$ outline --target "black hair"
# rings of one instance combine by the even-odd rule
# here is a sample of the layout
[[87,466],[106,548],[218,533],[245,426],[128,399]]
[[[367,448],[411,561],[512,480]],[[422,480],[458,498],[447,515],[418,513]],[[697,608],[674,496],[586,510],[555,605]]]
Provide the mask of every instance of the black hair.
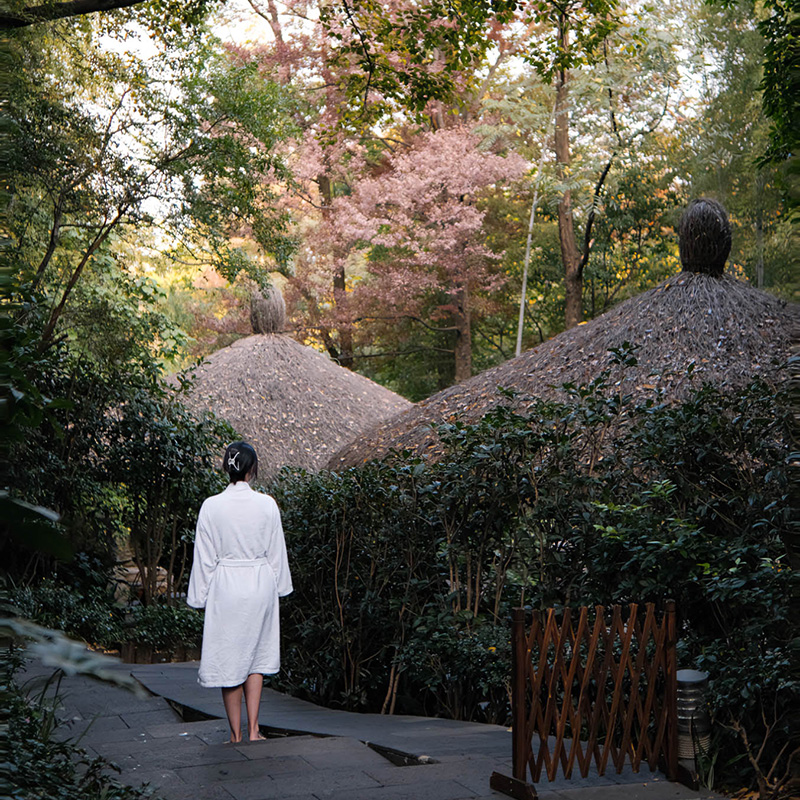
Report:
[[721,277],[731,248],[732,240],[731,226],[725,208],[717,201],[707,198],[697,198],[690,203],[681,217],[679,228],[679,249],[683,270],[704,273]]
[[229,476],[231,483],[246,480],[248,473],[252,473],[252,477],[257,477],[258,471],[258,457],[253,447],[245,442],[239,441],[231,444],[227,447],[223,460],[223,469]]

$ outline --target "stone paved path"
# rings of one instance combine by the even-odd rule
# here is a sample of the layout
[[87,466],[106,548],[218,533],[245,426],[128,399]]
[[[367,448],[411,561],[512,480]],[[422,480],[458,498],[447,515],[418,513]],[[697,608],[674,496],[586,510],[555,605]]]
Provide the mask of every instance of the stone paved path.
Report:
[[[224,719],[186,722],[168,700],[191,710],[188,718],[225,717],[219,691],[203,689],[196,684],[196,664],[149,665],[119,665],[119,669],[129,671],[150,691],[142,696],[82,677],[65,678],[61,683],[63,735],[78,740],[82,747],[119,765],[123,781],[134,786],[147,781],[166,800],[468,800],[501,800],[506,797],[489,789],[489,776],[495,770],[511,775],[510,735],[504,727],[417,717],[366,715],[328,710],[266,689],[262,706],[262,726],[269,740],[233,746],[224,743],[229,734]],[[719,797],[709,792],[695,792],[650,772],[628,773],[539,783],[537,790],[542,800],[690,800]],[[401,767],[385,756],[398,750],[430,761]],[[33,663],[21,679],[35,681],[51,671]]]

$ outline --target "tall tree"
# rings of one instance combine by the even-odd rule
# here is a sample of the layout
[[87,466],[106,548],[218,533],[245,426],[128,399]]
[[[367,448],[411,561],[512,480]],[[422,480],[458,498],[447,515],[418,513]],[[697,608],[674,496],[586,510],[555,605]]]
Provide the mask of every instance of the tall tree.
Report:
[[[790,0],[767,0],[758,4],[750,0],[740,4],[733,0],[706,0],[707,4],[728,8],[746,9],[751,20],[757,19],[757,27],[765,43],[762,58],[763,72],[760,85],[763,110],[772,123],[769,133],[769,142],[763,153],[763,160],[776,164],[788,164],[790,178],[796,179],[799,172],[797,153],[799,137],[796,122],[800,114],[800,17],[795,3]],[[788,194],[790,206],[797,208],[799,194],[795,191]]]
[[[293,118],[299,132],[288,147],[290,161],[296,175],[288,184],[281,204],[299,219],[319,218],[314,250],[326,274],[326,285],[323,290],[324,300],[319,300],[319,293],[301,280],[292,279],[290,291],[301,295],[304,307],[328,353],[342,366],[352,369],[354,353],[352,325],[347,311],[347,253],[330,233],[332,207],[337,194],[348,189],[350,178],[358,168],[348,163],[359,147],[359,140],[365,128],[364,123],[351,130],[341,123],[349,108],[340,87],[342,67],[331,51],[332,39],[306,0],[290,0],[283,2],[251,0],[253,11],[269,23],[273,38],[273,43],[230,47],[233,63],[254,66],[263,75],[283,86],[299,99]],[[335,314],[320,314],[320,303],[333,305]]]
[[587,2],[574,0],[566,3],[556,2],[533,5],[527,12],[534,23],[547,26],[548,32],[542,43],[533,42],[528,58],[545,80],[554,82],[556,90],[554,146],[558,178],[563,187],[558,206],[558,225],[565,284],[565,327],[571,328],[583,320],[582,302],[583,274],[591,250],[591,230],[595,214],[596,204],[612,163],[610,158],[600,175],[595,186],[593,202],[587,218],[582,248],[578,247],[574,223],[572,190],[569,184],[571,168],[570,102],[571,72],[583,65],[598,63],[602,57],[602,47],[606,39],[618,24],[616,0],[591,0]]
[[[443,60],[432,53],[408,63],[393,48],[376,40],[384,67],[393,64],[397,73],[408,69],[408,80],[417,85],[427,75],[430,92],[418,113],[415,98],[401,104],[402,91],[396,93],[386,81],[381,88],[367,80],[369,87],[363,95],[352,87],[365,77],[361,63],[379,57],[368,40],[359,38],[355,28],[336,27],[331,8],[322,8],[319,26],[310,21],[306,2],[260,3],[256,0],[251,4],[269,24],[275,40],[271,45],[235,49],[235,57],[258,63],[262,70],[289,84],[305,101],[299,116],[303,134],[292,145],[291,163],[295,174],[284,200],[300,220],[306,245],[300,249],[289,285],[290,305],[302,310],[304,330],[312,330],[332,357],[344,366],[353,367],[359,344],[365,342],[364,327],[369,327],[352,288],[370,284],[370,276],[361,275],[359,258],[355,254],[360,243],[341,228],[340,200],[359,193],[359,183],[364,180],[370,186],[404,150],[416,151],[419,135],[428,130],[444,130],[459,122],[449,109],[434,100],[443,92],[433,84],[461,82],[473,108],[478,109],[482,86],[467,69],[442,69]],[[420,21],[408,4],[393,4],[392,13]],[[377,8],[353,10],[353,24],[359,26],[356,17],[366,12],[374,22]],[[465,104],[460,115],[462,123],[471,116]],[[507,46],[501,42],[499,60],[505,58]],[[453,158],[456,151],[443,151],[440,155]],[[470,347],[461,336],[459,347]],[[304,25],[292,24],[301,16]],[[450,165],[457,174],[459,164]],[[424,281],[422,265],[419,280]]]

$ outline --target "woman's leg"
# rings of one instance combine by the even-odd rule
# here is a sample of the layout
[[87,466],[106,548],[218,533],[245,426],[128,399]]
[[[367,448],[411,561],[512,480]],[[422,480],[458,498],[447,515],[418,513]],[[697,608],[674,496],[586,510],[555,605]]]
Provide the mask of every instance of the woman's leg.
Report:
[[253,673],[248,676],[244,684],[244,694],[248,720],[248,734],[251,741],[264,738],[259,731],[258,719],[260,702],[263,684],[263,675],[259,673]]
[[223,700],[231,731],[231,737],[230,741],[234,743],[242,741],[241,728],[241,707],[243,686],[241,685],[234,687],[223,687],[222,692]]

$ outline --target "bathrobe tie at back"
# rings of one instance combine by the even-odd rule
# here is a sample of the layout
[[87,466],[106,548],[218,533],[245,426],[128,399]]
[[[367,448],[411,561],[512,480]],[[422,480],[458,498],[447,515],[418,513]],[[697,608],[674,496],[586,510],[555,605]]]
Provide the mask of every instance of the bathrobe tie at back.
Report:
[[280,665],[278,597],[291,593],[292,587],[279,511],[273,498],[252,490],[246,482],[239,482],[203,502],[198,518],[194,557],[187,598],[188,605],[206,609],[199,680],[201,685],[209,687],[239,686],[252,673],[271,674],[279,671]]

